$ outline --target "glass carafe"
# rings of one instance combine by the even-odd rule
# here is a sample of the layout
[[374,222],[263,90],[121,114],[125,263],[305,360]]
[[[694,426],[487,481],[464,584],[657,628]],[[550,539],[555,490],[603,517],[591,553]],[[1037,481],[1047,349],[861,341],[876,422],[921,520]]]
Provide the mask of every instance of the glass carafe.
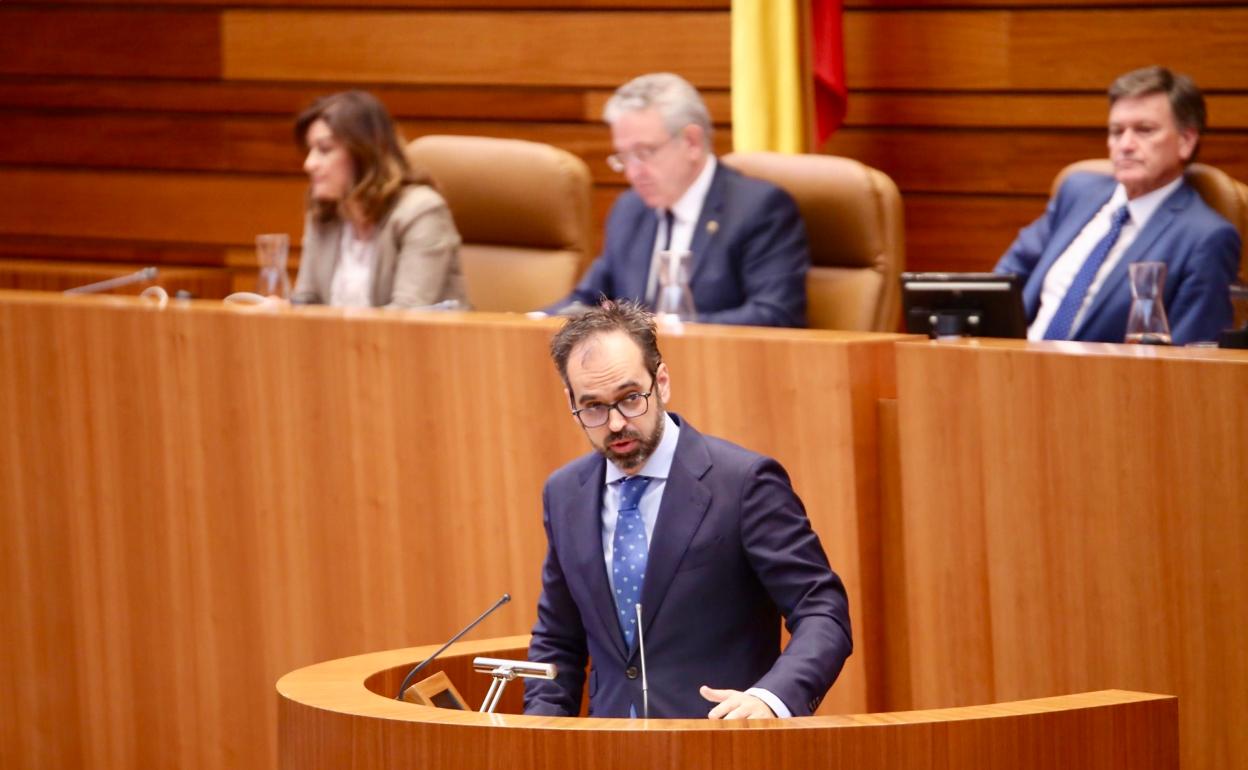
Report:
[[687,251],[661,251],[658,256],[658,287],[655,306],[655,314],[666,323],[692,322],[697,320],[697,313],[689,283],[692,266],[692,254]]
[[1129,276],[1132,295],[1132,302],[1128,318],[1125,341],[1129,343],[1171,345],[1171,333],[1163,303],[1166,266],[1163,262],[1135,262],[1129,265]]
[[287,268],[289,237],[284,233],[264,234],[256,236],[256,251],[258,270],[257,293],[263,296],[273,296],[283,299],[288,299],[290,295],[290,283]]

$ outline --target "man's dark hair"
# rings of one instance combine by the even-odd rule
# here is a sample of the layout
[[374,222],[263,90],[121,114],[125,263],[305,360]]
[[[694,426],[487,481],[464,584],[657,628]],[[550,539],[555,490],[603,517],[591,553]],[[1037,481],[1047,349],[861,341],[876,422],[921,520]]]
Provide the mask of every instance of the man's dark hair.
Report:
[[1204,98],[1200,90],[1190,78],[1185,75],[1173,72],[1167,68],[1154,65],[1129,72],[1118,77],[1109,88],[1108,97],[1111,108],[1119,99],[1139,97],[1159,93],[1167,95],[1176,123],[1180,129],[1194,129],[1199,138],[1206,128],[1206,107]]
[[564,383],[571,390],[567,375],[567,363],[573,349],[579,344],[596,335],[620,331],[628,335],[641,349],[647,370],[653,377],[663,360],[657,344],[657,331],[653,315],[641,306],[628,301],[615,301],[604,298],[597,307],[592,308],[581,315],[568,320],[552,339],[550,346],[551,356]]

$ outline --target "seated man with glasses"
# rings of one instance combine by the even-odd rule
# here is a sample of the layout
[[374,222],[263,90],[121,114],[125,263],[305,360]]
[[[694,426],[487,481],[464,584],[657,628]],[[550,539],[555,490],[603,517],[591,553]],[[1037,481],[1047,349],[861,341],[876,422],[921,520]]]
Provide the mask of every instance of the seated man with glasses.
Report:
[[603,252],[570,295],[546,308],[546,312],[572,314],[596,303],[600,297],[633,300],[653,309],[658,287],[657,268],[659,251],[686,251],[692,254],[690,285],[699,322],[767,326],[802,327],[806,326],[806,276],[810,262],[805,229],[796,205],[789,195],[770,183],[744,176],[718,162],[712,153],[710,116],[696,88],[675,74],[660,73],[641,76],[619,88],[604,107],[604,119],[610,126],[615,153],[606,160],[613,170],[626,176],[632,189],[620,195],[608,218]]
[[[658,349],[653,316],[630,302],[608,302],[568,321],[551,342],[551,354],[564,383],[572,414],[595,451],[554,472],[542,493],[548,552],[542,572],[543,587],[529,650],[530,660],[557,664],[555,680],[526,680],[525,713],[539,715],[577,716],[589,663],[589,715],[599,717],[708,718],[763,718],[811,715],[837,677],[852,647],[846,594],[783,468],[774,460],[702,433],[665,407],[671,396],[671,377]],[[780,618],[791,633],[789,643],[780,651]]]

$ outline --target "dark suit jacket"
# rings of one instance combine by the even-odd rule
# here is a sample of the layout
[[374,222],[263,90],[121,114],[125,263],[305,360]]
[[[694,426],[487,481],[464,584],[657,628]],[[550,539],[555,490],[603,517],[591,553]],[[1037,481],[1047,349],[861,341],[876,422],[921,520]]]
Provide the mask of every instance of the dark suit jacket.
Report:
[[[806,326],[806,277],[810,262],[805,228],[796,204],[788,194],[768,182],[744,176],[719,162],[714,174],[689,248],[694,257],[690,285],[700,321],[710,323],[795,327]],[[631,189],[619,196],[608,218],[603,251],[570,295],[546,308],[552,313],[572,303],[595,305],[601,294],[613,299],[643,300],[657,231],[657,216]]]
[[[1236,228],[1201,201],[1199,194],[1185,182],[1160,205],[1099,289],[1072,338],[1084,341],[1123,342],[1132,299],[1128,275],[1128,264],[1141,261],[1159,261],[1167,263],[1164,302],[1174,344],[1217,339],[1218,333],[1233,322],[1228,288],[1238,272],[1241,244]],[[1041,218],[1023,230],[995,268],[997,273],[1013,273],[1025,277],[1024,301],[1028,324],[1034,320],[1038,312],[1043,281],[1056,260],[1111,196],[1117,184],[1113,177],[1092,173],[1078,173],[1065,181]]]
[[[642,600],[651,717],[701,718],[714,706],[698,694],[699,685],[744,690],[756,686],[773,692],[797,717],[811,714],[837,676],[852,649],[846,594],[781,466],[771,459],[698,432],[682,421],[680,436],[660,507],[648,558]],[[589,687],[590,715],[628,717],[631,705],[639,717],[643,712],[637,643],[627,650],[617,621],[603,557],[600,510],[607,461],[597,454],[581,457],[552,474],[544,490],[544,519],[549,547],[542,577],[543,588],[529,652],[531,660],[556,663],[560,673],[554,681],[526,680],[525,713],[574,716],[579,712],[587,658],[592,661]],[[792,637],[781,655],[779,633],[782,614]]]

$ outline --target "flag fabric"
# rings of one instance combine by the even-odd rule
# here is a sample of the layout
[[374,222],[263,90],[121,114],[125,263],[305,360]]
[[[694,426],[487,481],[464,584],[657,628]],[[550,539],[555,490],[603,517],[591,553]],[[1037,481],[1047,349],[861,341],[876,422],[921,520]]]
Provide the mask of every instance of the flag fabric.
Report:
[[841,18],[842,0],[732,0],[731,13],[732,37],[732,113],[734,148],[739,151],[807,152],[824,143],[844,117],[846,98]]
[[842,124],[847,106],[847,87],[845,78],[842,0],[811,0],[810,28],[812,44],[812,69],[817,142],[821,147]]
[[807,108],[804,57],[802,50],[802,0],[732,0],[731,10],[732,106],[733,144],[737,152],[766,150],[793,153],[805,152],[809,146],[809,124]]

